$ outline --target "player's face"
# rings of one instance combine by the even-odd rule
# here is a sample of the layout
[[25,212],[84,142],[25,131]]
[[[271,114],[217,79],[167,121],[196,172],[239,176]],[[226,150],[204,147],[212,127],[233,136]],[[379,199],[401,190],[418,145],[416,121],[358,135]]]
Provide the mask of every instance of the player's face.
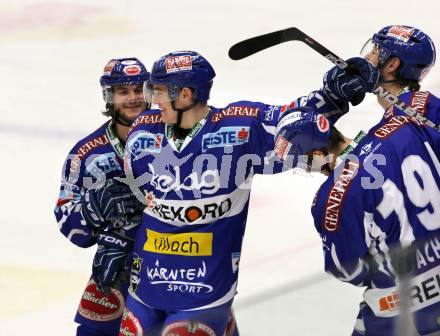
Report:
[[173,109],[171,104],[171,100],[169,96],[167,87],[164,85],[153,85],[152,90],[152,104],[155,104],[161,112],[161,118],[164,123],[169,124],[175,124],[177,121],[177,112]]
[[364,46],[361,51],[361,55],[376,67],[378,67],[379,63],[379,52],[380,54],[379,46],[375,43],[370,40],[369,40]]
[[139,114],[146,109],[146,104],[144,98],[143,92],[143,88],[142,84],[135,85],[118,85],[114,86],[113,105],[114,103],[115,110],[119,111],[119,117],[124,120],[133,122]]
[[321,173],[328,176],[330,171],[334,169],[335,163],[334,161],[335,157],[334,155],[330,154],[323,150],[316,149],[309,153],[309,168],[310,172],[316,172]]

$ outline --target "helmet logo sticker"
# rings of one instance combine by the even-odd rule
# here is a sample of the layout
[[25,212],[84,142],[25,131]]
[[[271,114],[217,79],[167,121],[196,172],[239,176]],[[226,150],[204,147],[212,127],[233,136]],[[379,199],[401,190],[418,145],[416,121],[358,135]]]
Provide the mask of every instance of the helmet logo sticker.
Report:
[[117,60],[110,60],[105,66],[103,72],[104,75],[110,75],[112,70],[113,70],[114,66],[117,64]]
[[165,65],[166,71],[167,73],[171,73],[175,72],[182,71],[192,70],[192,57],[189,55],[184,55],[182,56],[178,56],[168,57],[165,61]]
[[137,65],[128,65],[130,66],[126,66],[123,68],[123,72],[127,75],[131,76],[132,75],[137,75],[141,72],[141,68]]
[[326,118],[320,114],[318,114],[317,119],[317,126],[319,131],[323,133],[328,131],[330,126],[328,121],[327,118]]
[[132,65],[137,64],[137,61],[133,60],[125,60],[120,62],[122,63],[120,64],[125,65]]
[[389,30],[387,34],[387,36],[389,36],[394,37],[403,41],[403,42],[407,42],[411,36],[414,29],[402,26],[392,26]]

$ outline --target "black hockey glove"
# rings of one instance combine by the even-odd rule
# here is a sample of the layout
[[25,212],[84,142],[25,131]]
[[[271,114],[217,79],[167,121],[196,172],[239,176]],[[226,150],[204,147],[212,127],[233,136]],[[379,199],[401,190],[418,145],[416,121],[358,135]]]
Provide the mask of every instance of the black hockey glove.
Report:
[[92,275],[98,289],[108,294],[110,293],[111,288],[119,288],[124,282],[128,282],[128,274],[127,257],[133,246],[133,241],[128,238],[110,232],[106,232],[99,235],[97,243],[98,243],[98,248],[93,260]]
[[372,92],[377,86],[379,78],[379,70],[371,64],[368,60],[360,57],[356,57],[347,60],[348,68],[344,69],[335,66],[324,74],[323,82],[325,90],[334,98],[340,101],[349,102],[354,106],[359,104],[363,101],[366,92]]
[[103,187],[96,189],[89,189],[81,192],[81,200],[82,204],[81,211],[82,215],[88,226],[97,231],[104,230],[107,226],[113,222],[123,220],[141,212],[144,206],[135,196],[131,191],[128,185],[125,184],[112,179],[108,179]]

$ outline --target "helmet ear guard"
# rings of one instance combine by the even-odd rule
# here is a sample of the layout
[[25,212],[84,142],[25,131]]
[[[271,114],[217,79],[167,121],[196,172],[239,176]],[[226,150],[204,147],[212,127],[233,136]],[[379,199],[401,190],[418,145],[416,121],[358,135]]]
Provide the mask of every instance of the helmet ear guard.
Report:
[[114,96],[113,92],[113,88],[110,86],[104,86],[103,88],[102,86],[102,91],[103,99],[106,104],[112,104],[113,102],[113,96]]

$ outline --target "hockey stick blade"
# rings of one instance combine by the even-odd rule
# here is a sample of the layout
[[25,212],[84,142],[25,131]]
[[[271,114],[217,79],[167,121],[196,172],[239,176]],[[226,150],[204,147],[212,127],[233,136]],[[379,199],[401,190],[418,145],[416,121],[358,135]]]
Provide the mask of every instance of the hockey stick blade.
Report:
[[266,49],[282,43],[284,42],[298,40],[297,34],[301,33],[298,28],[293,27],[285,29],[254,37],[248,39],[240,42],[234,45],[230,48],[228,53],[230,58],[234,60],[240,60],[247,57]]
[[[242,41],[236,44],[229,49],[229,57],[234,60],[239,60],[247,57],[266,49],[288,41],[301,41],[326,58],[341,69],[347,69],[346,71],[350,73],[353,71],[345,61],[334,53],[296,27],[289,28],[258,36]],[[433,128],[440,133],[440,127],[424,116],[422,115],[379,85],[373,92],[376,95],[383,98],[391,104],[394,105],[409,116],[415,119],[422,124],[426,125]]]
[[253,37],[237,43],[230,48],[228,54],[231,59],[236,60],[240,60],[250,56],[261,51],[285,42],[292,41],[300,41],[307,44],[322,55],[343,69],[347,67],[347,63],[320,44],[295,27],[289,28]]

